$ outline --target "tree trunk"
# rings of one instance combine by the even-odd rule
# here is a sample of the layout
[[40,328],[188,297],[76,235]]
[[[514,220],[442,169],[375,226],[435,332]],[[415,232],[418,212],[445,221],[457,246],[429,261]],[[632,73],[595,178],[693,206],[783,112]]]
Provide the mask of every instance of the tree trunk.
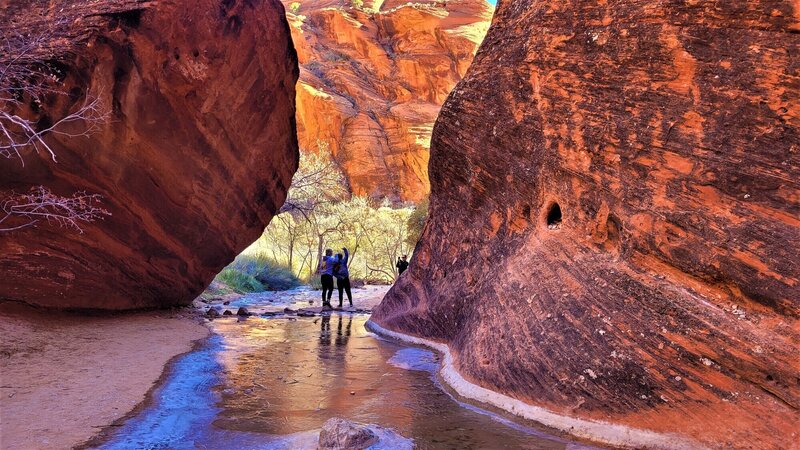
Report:
[[289,242],[288,263],[289,270],[292,271],[293,269],[293,263],[294,243],[294,239],[295,238],[291,237]]
[[324,239],[324,235],[318,235],[317,257],[317,262],[319,268],[321,263],[323,253]]

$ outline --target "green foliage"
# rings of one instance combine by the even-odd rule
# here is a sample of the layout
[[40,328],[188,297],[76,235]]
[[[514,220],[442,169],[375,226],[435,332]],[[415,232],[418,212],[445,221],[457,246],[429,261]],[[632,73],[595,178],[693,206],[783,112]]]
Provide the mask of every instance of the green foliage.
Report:
[[230,294],[235,292],[231,287],[224,283],[220,282],[220,278],[218,275],[200,296],[201,299],[209,300]]
[[230,287],[239,293],[260,292],[265,290],[263,285],[251,275],[234,268],[227,268],[217,275],[217,279]]
[[254,278],[265,286],[266,290],[277,291],[287,290],[299,286],[301,282],[292,272],[289,268],[272,261],[265,265],[255,274]]
[[217,276],[215,280],[221,282],[240,293],[259,292],[267,290],[287,290],[298,286],[302,283],[288,268],[262,255],[250,255],[244,254],[238,256],[235,261],[228,266]]
[[344,177],[324,144],[320,143],[317,153],[302,151],[300,165],[290,188],[287,202],[266,229],[261,238],[248,249],[246,253],[271,255],[272,259],[292,269],[296,277],[313,282],[318,282],[317,267],[325,249],[329,247],[336,253],[342,252],[341,247],[348,247],[351,256],[349,265],[351,280],[366,279],[372,281],[392,282],[397,275],[395,264],[398,256],[409,254],[412,247],[408,245],[408,219],[415,209],[409,208],[393,208],[390,203],[377,204],[365,197],[349,197]]
[[306,284],[310,286],[312,289],[317,290],[321,290],[322,288],[321,277],[319,276],[310,276],[307,281]]
[[301,6],[301,3],[299,2],[292,2],[291,4],[290,2],[289,8],[292,13],[297,14]]
[[364,1],[362,0],[351,0],[351,6],[356,9],[363,9]]
[[326,248],[332,248],[336,254],[342,252],[342,247],[348,247],[351,256],[349,268],[352,280],[365,279],[388,282],[393,281],[396,275],[395,263],[398,256],[409,254],[412,247],[408,243],[408,221],[414,210],[410,208],[393,208],[388,205],[376,205],[365,197],[354,197],[331,204],[327,204],[312,211],[279,214],[269,225],[260,239],[248,251],[271,254],[280,264],[290,265],[298,277],[312,281],[317,279],[316,271],[319,259]]

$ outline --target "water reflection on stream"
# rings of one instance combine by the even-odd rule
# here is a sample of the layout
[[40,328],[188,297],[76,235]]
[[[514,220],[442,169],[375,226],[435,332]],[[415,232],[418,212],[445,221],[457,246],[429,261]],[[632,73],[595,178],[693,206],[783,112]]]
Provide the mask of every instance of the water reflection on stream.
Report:
[[102,448],[117,449],[126,448],[316,448],[317,431],[328,418],[340,417],[384,427],[411,440],[384,441],[382,448],[410,448],[434,449],[557,449],[582,447],[458,402],[439,386],[435,374],[438,369],[438,355],[425,349],[406,346],[377,337],[365,330],[366,315],[336,313],[328,316],[303,318],[285,317],[268,318],[252,317],[240,322],[236,317],[215,320],[211,326],[215,333],[203,347],[179,359],[164,383],[155,393],[153,403],[123,425]]

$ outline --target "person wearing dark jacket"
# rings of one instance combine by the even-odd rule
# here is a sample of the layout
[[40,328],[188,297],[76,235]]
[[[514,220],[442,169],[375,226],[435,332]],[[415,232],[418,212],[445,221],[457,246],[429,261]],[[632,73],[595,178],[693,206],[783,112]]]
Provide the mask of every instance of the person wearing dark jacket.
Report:
[[321,275],[322,293],[322,305],[324,309],[326,307],[331,308],[330,301],[334,287],[333,278],[333,269],[337,260],[333,255],[332,249],[326,249],[325,256],[322,257],[318,267],[318,271]]
[[407,255],[403,255],[402,257],[397,259],[396,267],[398,271],[399,272],[398,277],[408,268],[409,264],[407,260]]
[[337,254],[338,261],[334,267],[335,269],[335,275],[337,279],[337,284],[339,295],[339,308],[343,307],[343,293],[346,292],[350,306],[353,306],[348,266],[349,262],[349,253],[346,248],[342,248],[344,255],[340,254]]

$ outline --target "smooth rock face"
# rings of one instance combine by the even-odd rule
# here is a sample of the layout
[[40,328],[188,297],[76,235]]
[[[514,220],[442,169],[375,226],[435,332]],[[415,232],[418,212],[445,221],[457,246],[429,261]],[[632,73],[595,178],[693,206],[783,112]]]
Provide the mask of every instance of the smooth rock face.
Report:
[[318,450],[363,450],[378,443],[379,439],[377,435],[366,426],[342,419],[338,418],[331,418],[324,423],[320,432]]
[[[51,307],[121,309],[188,304],[235,255],[258,237],[284,199],[298,160],[294,115],[297,63],[282,5],[276,0],[263,0],[139,2],[137,1],[72,2],[49,10],[47,2],[32,2],[33,11],[20,11],[18,30],[44,10],[45,22],[66,15],[70,33],[82,38],[65,65],[65,91],[98,96],[112,117],[88,138],[49,138],[59,162],[55,164],[43,155],[27,154],[24,168],[15,160],[1,160],[0,192],[23,191],[41,183],[60,196],[83,190],[103,196],[103,207],[113,214],[101,221],[85,225],[83,234],[47,225],[0,236],[0,298]],[[57,103],[44,105],[42,115],[58,116],[75,107],[60,97]]]
[[[800,401],[800,92],[798,81],[800,12],[797,2],[764,0],[744,2],[530,1],[501,1],[492,26],[467,75],[445,103],[433,134],[430,169],[432,193],[430,217],[409,269],[375,311],[372,319],[387,328],[449,343],[461,374],[475,383],[566,415],[608,421],[650,430],[679,433],[711,446],[787,448],[797,445]],[[562,214],[550,214],[556,202]]]
[[[302,151],[317,151],[320,146],[327,146],[341,167],[354,194],[401,201],[419,201],[427,195],[429,188],[427,170],[431,132],[440,108],[448,94],[465,73],[489,25],[494,9],[484,0],[453,0],[445,2],[374,2],[367,0],[361,10],[353,8],[349,0],[305,0],[295,14],[287,12],[301,67],[297,95],[298,137]],[[290,12],[293,0],[285,0],[284,4]]]

